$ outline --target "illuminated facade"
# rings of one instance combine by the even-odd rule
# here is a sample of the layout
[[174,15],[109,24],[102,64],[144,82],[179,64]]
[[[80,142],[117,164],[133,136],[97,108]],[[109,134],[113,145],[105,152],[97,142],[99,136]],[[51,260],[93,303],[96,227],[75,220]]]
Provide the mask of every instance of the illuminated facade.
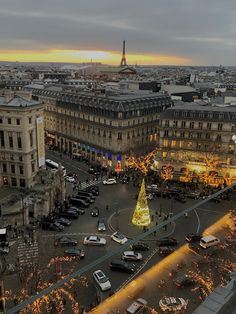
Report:
[[143,179],[138,197],[138,199],[136,207],[133,214],[132,221],[133,224],[139,226],[148,226],[151,222],[148,204],[147,201],[146,193],[145,188],[145,183],[144,179]]
[[115,96],[110,96],[80,93],[74,94],[55,92],[45,90],[33,89],[32,92],[34,99],[44,102],[45,106],[45,126],[47,138],[47,142],[61,151],[66,151],[72,154],[75,152],[81,153],[90,159],[98,162],[105,166],[111,166],[120,171],[124,166],[126,152],[139,150],[146,151],[150,148],[155,147],[157,142],[158,121],[161,113],[172,104],[169,96],[156,93],[144,94],[138,94]]
[[160,136],[158,153],[157,153],[155,165],[156,169],[162,169],[163,166],[170,164],[174,167],[175,172],[182,181],[198,180],[213,185],[222,185],[236,180],[236,145],[231,137],[236,133],[236,107],[218,107],[209,105],[205,106],[197,105],[196,103],[186,104],[182,103],[168,109],[161,115],[159,127]]

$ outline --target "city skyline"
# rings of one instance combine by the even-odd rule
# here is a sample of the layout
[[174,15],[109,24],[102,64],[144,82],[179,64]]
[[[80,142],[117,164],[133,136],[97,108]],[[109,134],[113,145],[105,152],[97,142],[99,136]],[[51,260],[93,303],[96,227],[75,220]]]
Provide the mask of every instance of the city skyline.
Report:
[[122,39],[127,41],[127,58],[128,64],[185,65],[234,65],[236,25],[234,19],[236,4],[231,0],[227,0],[223,3],[217,0],[202,1],[184,0],[174,2],[157,0],[150,0],[146,4],[140,0],[118,1],[111,0],[87,1],[78,1],[70,0],[66,4],[61,0],[57,1],[53,0],[49,3],[45,1],[38,3],[28,0],[17,1],[12,0],[7,2],[1,0],[0,19],[0,27],[5,30],[0,34],[0,61],[39,62],[67,62],[76,63],[92,61],[118,65],[121,57]]

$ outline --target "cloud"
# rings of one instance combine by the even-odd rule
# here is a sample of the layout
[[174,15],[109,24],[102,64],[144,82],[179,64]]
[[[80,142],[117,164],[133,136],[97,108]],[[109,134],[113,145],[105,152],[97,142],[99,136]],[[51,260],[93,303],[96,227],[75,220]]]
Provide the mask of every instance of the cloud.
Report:
[[5,31],[0,31],[0,48],[7,50],[35,50],[66,49],[112,51],[121,51],[122,40],[126,38],[127,46],[127,53],[134,54],[147,54],[174,55],[180,58],[189,59],[194,64],[234,64],[236,51],[235,47],[236,23],[235,17],[236,13],[236,1],[232,0],[175,0],[66,0],[42,0],[38,1],[32,0],[0,0],[0,29]]

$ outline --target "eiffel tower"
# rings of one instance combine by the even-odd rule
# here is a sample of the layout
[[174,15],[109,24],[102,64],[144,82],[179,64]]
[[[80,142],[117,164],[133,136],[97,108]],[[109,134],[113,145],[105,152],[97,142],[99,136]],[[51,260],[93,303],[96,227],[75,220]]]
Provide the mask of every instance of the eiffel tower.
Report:
[[123,51],[121,60],[120,65],[121,67],[126,66],[127,66],[125,52],[125,40],[123,40]]

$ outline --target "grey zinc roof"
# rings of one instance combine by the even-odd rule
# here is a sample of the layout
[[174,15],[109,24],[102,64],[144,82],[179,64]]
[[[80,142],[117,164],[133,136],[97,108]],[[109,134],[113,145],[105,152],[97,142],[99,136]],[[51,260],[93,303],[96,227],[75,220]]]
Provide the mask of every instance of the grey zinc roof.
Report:
[[29,101],[24,99],[20,97],[15,97],[8,102],[7,103],[4,97],[0,97],[0,104],[1,106],[18,107],[25,107],[34,106],[40,104],[39,102],[33,100]]

